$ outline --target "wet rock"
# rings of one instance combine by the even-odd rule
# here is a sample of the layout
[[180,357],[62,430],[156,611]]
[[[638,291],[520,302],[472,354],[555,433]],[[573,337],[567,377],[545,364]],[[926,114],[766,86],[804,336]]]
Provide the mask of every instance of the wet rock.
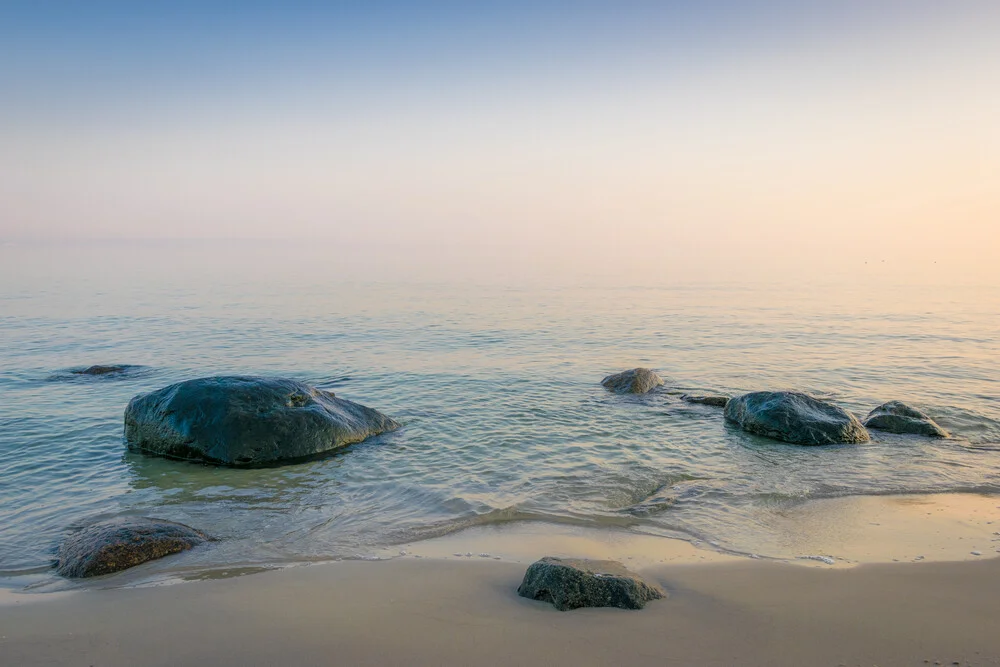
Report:
[[725,419],[736,424],[748,432],[796,444],[813,445],[844,443],[864,443],[870,440],[868,432],[854,415],[836,406],[798,392],[754,392],[730,399],[725,409]]
[[684,394],[679,398],[686,402],[724,408],[730,399],[728,396],[716,395],[706,395]]
[[943,438],[948,437],[949,433],[924,413],[899,401],[890,401],[872,410],[865,419],[864,424],[867,428],[899,434],[916,434]]
[[125,410],[125,440],[130,449],[153,455],[238,467],[272,464],[316,456],[398,428],[399,424],[380,412],[294,380],[238,376],[204,378],[178,383],[132,399]]
[[65,577],[83,578],[107,574],[127,569],[151,560],[187,550],[204,542],[208,539],[204,534],[185,525],[164,520],[141,517],[122,517],[93,524],[70,536],[62,545],[58,554],[57,573]]
[[605,377],[601,383],[605,388],[616,393],[634,393],[639,394],[646,393],[656,387],[664,384],[662,379],[652,370],[644,368],[637,368]]
[[560,611],[586,607],[617,607],[627,609],[642,609],[648,601],[666,597],[666,593],[658,586],[647,582],[618,562],[606,560],[569,559],[546,557],[530,565],[517,592],[520,596],[535,600],[550,602]]

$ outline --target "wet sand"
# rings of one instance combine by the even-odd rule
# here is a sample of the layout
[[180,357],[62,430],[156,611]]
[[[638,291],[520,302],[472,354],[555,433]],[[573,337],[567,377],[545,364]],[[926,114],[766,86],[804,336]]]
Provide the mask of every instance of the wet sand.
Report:
[[[711,554],[677,542],[579,530],[567,536],[536,526],[491,532],[473,531],[415,545],[407,556],[383,562],[349,561],[314,565],[233,578],[150,587],[95,589],[56,595],[7,595],[0,604],[0,664],[5,665],[412,665],[784,665],[793,666],[1000,665],[1000,559],[970,556],[968,546],[989,536],[990,555],[995,555],[994,514],[1000,501],[987,495],[823,501],[787,511],[794,525],[811,525],[844,554],[836,566],[810,561],[777,562]],[[515,595],[527,558],[558,550],[601,557],[634,553],[629,565],[661,583],[671,596],[640,611],[589,609],[566,612]],[[454,556],[446,550],[487,546],[504,557]],[[919,562],[890,562],[917,545],[929,555]]]
[[505,562],[401,559],[389,562],[346,562],[297,568],[246,577],[151,588],[87,591],[48,601],[12,603],[0,608],[0,663],[7,665],[394,665],[811,665],[1000,665],[1000,562],[866,565],[851,569],[822,569],[753,561],[731,564],[658,566],[644,571],[667,587],[671,598],[650,603],[645,610],[590,609],[565,612],[515,596],[524,566]]

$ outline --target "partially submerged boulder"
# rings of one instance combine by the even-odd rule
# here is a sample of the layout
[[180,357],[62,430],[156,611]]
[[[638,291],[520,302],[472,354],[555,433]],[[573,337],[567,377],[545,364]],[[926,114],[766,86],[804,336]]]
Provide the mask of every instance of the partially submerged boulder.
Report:
[[517,591],[520,596],[535,600],[551,602],[560,612],[583,607],[617,607],[627,609],[642,609],[648,601],[666,597],[666,593],[657,585],[647,582],[617,561],[545,557],[531,565],[525,573],[523,580]]
[[725,407],[730,399],[728,396],[718,395],[684,394],[680,397],[683,401],[695,404],[700,404],[718,407]]
[[121,517],[89,525],[67,538],[59,550],[57,569],[58,574],[71,578],[83,578],[113,573],[172,554],[187,550],[206,541],[208,537],[202,533],[185,525],[164,520],[141,517]]
[[838,407],[802,393],[801,392],[754,392],[733,398],[727,403],[724,414],[727,421],[737,424],[747,432],[796,444],[817,445],[844,443],[864,443],[870,440],[868,432],[854,415]]
[[637,368],[605,377],[601,383],[608,390],[618,393],[631,393],[642,394],[664,384],[662,379],[652,370],[645,368]]
[[133,398],[125,409],[125,440],[130,449],[150,454],[227,466],[254,466],[307,458],[334,450],[399,427],[397,422],[376,410],[335,396],[332,392],[321,390],[295,380],[239,376],[222,376],[185,381]]
[[898,434],[916,434],[944,438],[949,436],[948,432],[940,426],[926,414],[899,401],[890,401],[876,408],[869,413],[864,422],[864,426],[871,429],[880,430]]

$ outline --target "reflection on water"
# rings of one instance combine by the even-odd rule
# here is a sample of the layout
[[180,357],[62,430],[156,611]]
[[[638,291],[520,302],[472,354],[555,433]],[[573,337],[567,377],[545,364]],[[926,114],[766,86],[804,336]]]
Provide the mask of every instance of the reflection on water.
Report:
[[[1000,489],[999,290],[840,290],[721,287],[516,289],[309,283],[295,281],[220,284],[211,292],[170,283],[32,292],[36,285],[5,285],[0,310],[0,405],[0,570],[7,576],[42,571],[68,527],[97,515],[136,513],[188,523],[220,539],[210,547],[142,567],[149,571],[217,572],[356,555],[466,527],[526,521],[613,528],[657,536],[687,536],[745,552],[776,543],[774,510],[805,499],[843,495]],[[123,407],[132,396],[188,377],[231,372],[289,375],[382,410],[406,424],[402,429],[320,460],[274,468],[234,470],[127,454],[121,441]],[[938,440],[875,433],[870,445],[804,448],[752,436],[724,424],[720,409],[679,401],[680,392],[733,393],[761,388],[805,390],[862,414],[887,400],[902,399],[925,410],[957,438]],[[640,364],[658,369],[667,385],[646,396],[613,396],[598,385],[605,374]],[[69,377],[63,371],[93,363],[127,363],[145,367],[113,379]],[[701,482],[697,492],[683,489],[690,480]]]

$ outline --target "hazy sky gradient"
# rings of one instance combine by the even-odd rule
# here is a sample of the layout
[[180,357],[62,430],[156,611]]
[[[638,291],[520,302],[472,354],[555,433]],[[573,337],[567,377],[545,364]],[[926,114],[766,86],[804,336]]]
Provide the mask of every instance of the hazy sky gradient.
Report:
[[358,257],[405,257],[410,268],[513,266],[571,275],[601,266],[643,280],[675,276],[854,271],[883,260],[914,276],[936,270],[987,281],[1000,275],[1000,2],[912,2],[504,3],[486,7],[463,3],[362,3],[332,9],[320,3],[4,3],[0,15],[0,240],[161,239],[271,239],[345,249]]

